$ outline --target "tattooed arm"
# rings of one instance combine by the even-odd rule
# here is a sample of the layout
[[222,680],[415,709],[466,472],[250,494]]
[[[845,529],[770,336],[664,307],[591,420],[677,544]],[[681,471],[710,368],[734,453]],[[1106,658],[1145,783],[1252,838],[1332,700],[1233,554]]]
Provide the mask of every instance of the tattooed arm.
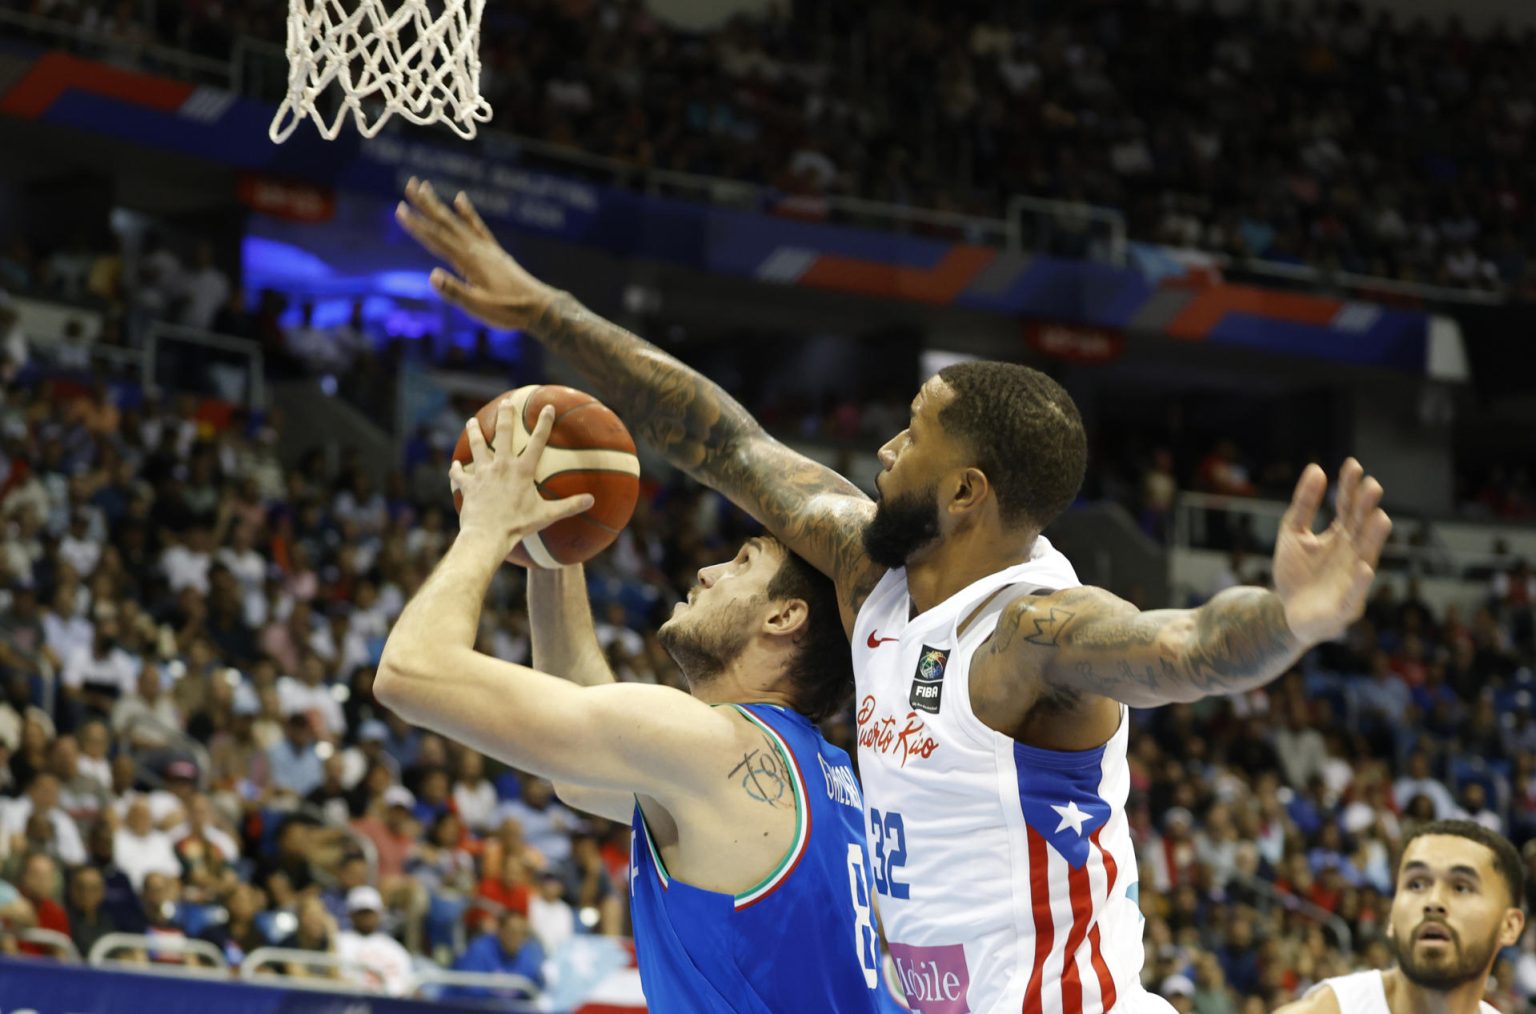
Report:
[[1101,589],[1083,588],[1012,601],[1004,610],[977,666],[982,680],[1001,678],[1027,691],[998,696],[998,706],[1020,708],[1017,715],[994,716],[1015,725],[1041,699],[1068,710],[1087,695],[1106,697],[1137,707],[1150,707],[1240,691],[1263,685],[1286,671],[1300,656],[1304,645],[1290,632],[1279,596],[1259,588],[1234,588],[1220,594],[1199,609],[1143,611]]
[[525,330],[576,367],[593,393],[620,414],[641,438],[696,480],[722,493],[758,520],[788,546],[838,583],[845,626],[850,628],[859,606],[883,573],[862,553],[862,529],[875,507],[852,482],[772,438],[744,408],[715,383],[653,345],[587,309],[572,296],[536,280],[499,245],[462,194],[450,209],[425,184],[412,181],[397,215],[401,223],[424,246],[451,264],[459,277],[441,270],[433,272],[433,284],[442,297],[491,325]]
[[1014,600],[1005,609],[978,663],[979,699],[986,702],[994,728],[1014,728],[1037,702],[1046,701],[1067,710],[1095,695],[1142,708],[1243,691],[1264,685],[1284,672],[1312,645],[1338,637],[1362,614],[1376,564],[1392,523],[1378,506],[1383,489],[1351,458],[1341,469],[1336,519],[1323,533],[1311,532],[1327,483],[1321,469],[1314,465],[1305,470],[1278,532],[1274,561],[1275,592],[1249,587],[1228,589],[1197,609],[1143,611],[1101,589],[1081,588]]

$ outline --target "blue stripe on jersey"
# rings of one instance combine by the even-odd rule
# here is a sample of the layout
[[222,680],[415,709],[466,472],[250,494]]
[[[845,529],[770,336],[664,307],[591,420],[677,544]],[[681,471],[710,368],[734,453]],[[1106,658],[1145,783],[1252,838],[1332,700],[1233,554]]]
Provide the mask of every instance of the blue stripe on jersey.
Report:
[[1015,742],[1014,754],[1020,802],[1026,822],[1075,868],[1081,869],[1091,854],[1091,833],[1109,821],[1113,808],[1097,795],[1102,778],[1102,762],[1107,745],[1089,750],[1071,752],[1046,750]]
[[751,721],[765,727],[789,754],[784,760],[802,781],[804,845],[792,845],[772,875],[743,895],[750,901],[739,906],[737,896],[695,888],[666,873],[637,804],[632,824],[632,917],[638,964],[648,1004],[653,1011],[755,1012],[761,1014],[794,1011],[874,1012],[877,1008],[879,955],[871,908],[871,872],[865,846],[862,809],[836,800],[847,793],[840,785],[829,785],[825,771],[852,768],[847,754],[826,742],[808,718],[770,705],[739,706]]

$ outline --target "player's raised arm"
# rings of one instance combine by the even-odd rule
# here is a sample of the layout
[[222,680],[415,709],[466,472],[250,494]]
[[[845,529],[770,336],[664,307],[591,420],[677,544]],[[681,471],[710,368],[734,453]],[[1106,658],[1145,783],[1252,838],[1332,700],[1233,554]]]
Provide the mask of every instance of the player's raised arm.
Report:
[[[617,680],[600,645],[594,627],[583,566],[578,564],[553,570],[536,568],[528,571],[527,593],[533,668],[541,672],[561,676],[584,688],[616,684]],[[556,781],[555,792],[567,805],[620,822],[629,820],[635,802],[633,793]]]
[[463,194],[447,207],[427,184],[411,180],[397,215],[403,227],[429,250],[449,263],[454,273],[435,270],[431,281],[441,296],[489,325],[525,330],[577,367],[594,393],[617,411],[636,433],[692,477],[717,490],[758,519],[784,543],[838,583],[845,625],[850,627],[857,608],[882,573],[864,554],[859,537],[875,506],[855,485],[829,468],[795,452],[767,434],[760,424],[717,384],[646,341],[590,311],[568,293],[554,289],[530,275],[498,243]]
[[1280,528],[1273,563],[1276,591],[1244,586],[1223,591],[1198,609],[1142,611],[1102,589],[1082,588],[1015,600],[1006,607],[990,640],[978,658],[978,673],[990,691],[987,700],[1013,702],[1026,711],[1043,693],[1060,699],[1092,693],[1144,708],[1260,687],[1283,673],[1311,646],[1338,636],[1361,614],[1391,522],[1379,505],[1383,488],[1351,458],[1340,473],[1338,516],[1325,532],[1313,533],[1312,524],[1328,482],[1316,464],[1304,471]]
[[[616,683],[587,687],[478,653],[473,647],[484,594],[496,569],[522,537],[590,506],[589,495],[546,502],[534,487],[533,474],[553,424],[553,409],[545,408],[522,455],[497,454],[488,447],[476,421],[469,423],[473,470],[455,463],[449,475],[465,495],[460,532],[447,554],[398,619],[386,644],[374,688],[378,699],[408,721],[438,731],[513,766],[559,781],[671,799],[719,790],[720,772],[700,760],[718,752],[725,759],[737,743],[728,717],[682,692],[663,687]],[[515,425],[510,401],[499,407],[498,432],[508,432]]]

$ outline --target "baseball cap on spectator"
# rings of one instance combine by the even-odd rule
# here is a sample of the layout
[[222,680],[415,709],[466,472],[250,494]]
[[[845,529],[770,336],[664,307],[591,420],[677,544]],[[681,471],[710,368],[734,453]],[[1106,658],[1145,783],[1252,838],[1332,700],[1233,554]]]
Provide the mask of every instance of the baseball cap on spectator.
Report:
[[377,719],[370,719],[362,723],[358,731],[358,738],[360,742],[383,741],[388,740],[389,732],[385,723]]
[[165,770],[165,778],[170,779],[182,779],[195,781],[198,776],[197,766],[192,762],[184,759],[178,759],[168,764]]
[[1174,974],[1166,977],[1163,981],[1159,990],[1160,994],[1165,998],[1172,998],[1176,996],[1192,997],[1195,991],[1193,982],[1188,976],[1181,974]]
[[1192,813],[1187,808],[1177,806],[1169,808],[1164,817],[1164,829],[1170,829],[1177,824],[1187,829],[1193,826],[1194,820]]
[[415,806],[415,797],[410,790],[402,786],[396,785],[387,788],[383,794],[383,800],[387,806],[401,806],[409,809]]
[[354,912],[368,910],[382,913],[384,909],[381,895],[373,886],[363,885],[349,890],[346,901],[347,912]]

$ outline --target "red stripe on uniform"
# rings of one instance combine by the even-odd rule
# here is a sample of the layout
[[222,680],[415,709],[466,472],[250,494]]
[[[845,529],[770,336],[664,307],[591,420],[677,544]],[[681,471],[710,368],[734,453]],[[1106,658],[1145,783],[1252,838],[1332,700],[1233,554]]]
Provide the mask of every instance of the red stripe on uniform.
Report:
[[1106,1014],[1113,1008],[1117,998],[1116,990],[1113,978],[1110,974],[1101,951],[1099,926],[1096,922],[1088,934],[1091,950],[1091,961],[1099,982],[1101,995],[1102,1011]]
[[1025,1014],[1043,1014],[1043,995],[1044,967],[1054,945],[1054,920],[1051,908],[1051,890],[1048,845],[1044,838],[1033,828],[1027,828],[1031,891],[1036,943],[1035,958],[1022,1009]]
[[[1102,1010],[1107,1013],[1114,1005],[1117,995],[1113,978],[1109,971],[1101,950],[1099,926],[1095,923],[1089,934],[1091,953],[1091,962],[1099,982],[1102,1000]],[[1113,892],[1117,878],[1117,865],[1111,854],[1103,848],[1099,840],[1102,826],[1092,833],[1091,840],[1104,862],[1107,876],[1105,905]]]
[[1090,834],[1090,840],[1101,856],[1105,865],[1107,877],[1106,896],[1106,902],[1114,889],[1117,878],[1117,865],[1112,855],[1104,849],[1099,840],[1100,835],[1103,829],[1102,825]]
[[1062,980],[1062,992],[1063,1014],[1083,1014],[1082,986],[1076,956],[1093,921],[1093,903],[1087,863],[1081,868],[1069,868],[1069,882],[1073,921],[1064,949],[1064,970]]

